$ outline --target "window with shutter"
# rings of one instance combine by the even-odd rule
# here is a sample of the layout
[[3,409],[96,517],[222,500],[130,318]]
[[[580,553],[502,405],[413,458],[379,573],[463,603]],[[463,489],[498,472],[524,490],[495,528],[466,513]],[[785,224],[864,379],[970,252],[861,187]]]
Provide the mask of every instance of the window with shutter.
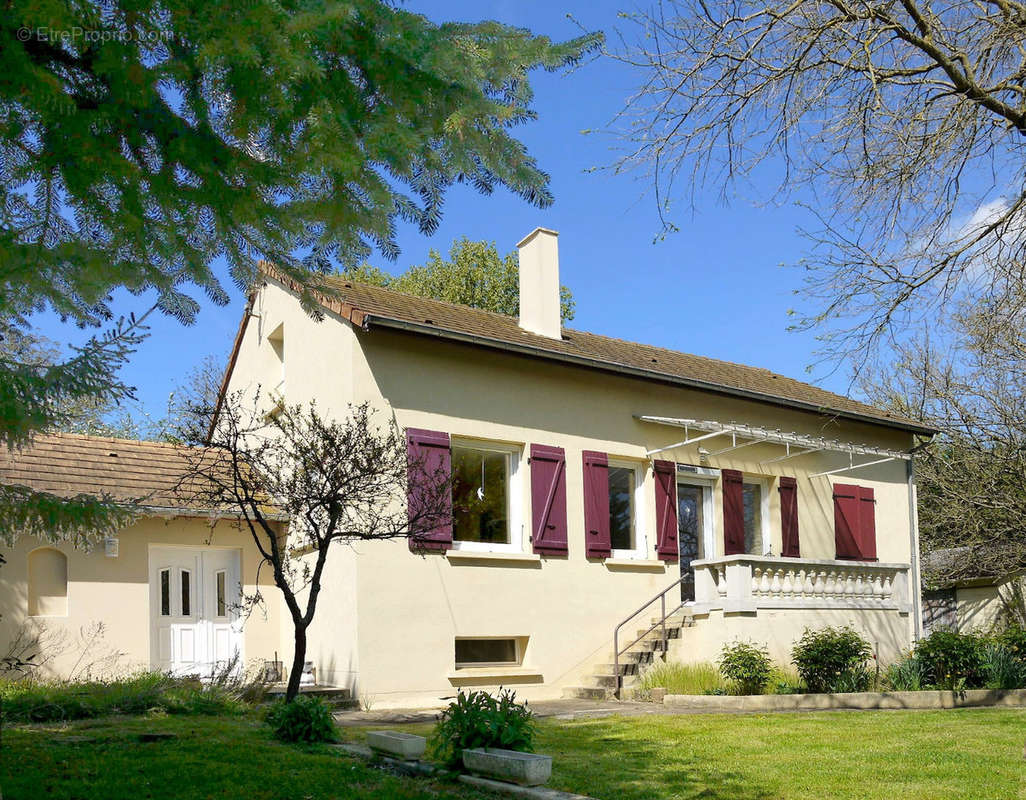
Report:
[[451,479],[451,456],[449,434],[418,429],[407,429],[408,466],[408,512],[414,533],[409,540],[411,551],[431,550],[444,551],[452,546],[452,534],[451,497],[448,485]]
[[592,451],[583,451],[583,479],[585,520],[586,554],[588,558],[605,558],[611,556],[610,525],[609,469],[608,457],[605,453]]
[[676,485],[676,466],[674,462],[657,460],[653,464],[655,488],[657,551],[658,558],[665,561],[677,561],[679,557]]
[[784,476],[779,479],[779,488],[781,515],[782,549],[782,556],[798,558],[800,553],[798,515],[797,482],[795,478]]
[[564,449],[556,447],[550,447],[534,444],[531,448],[530,458],[532,509],[532,544],[534,552],[547,555],[566,555],[567,551],[566,469]]
[[835,540],[836,558],[841,559],[868,560],[876,560],[875,509],[874,489],[844,484],[835,484],[833,488],[835,523]]
[[724,469],[721,473],[722,482],[724,529],[724,555],[744,554],[745,550],[744,477],[740,471]]

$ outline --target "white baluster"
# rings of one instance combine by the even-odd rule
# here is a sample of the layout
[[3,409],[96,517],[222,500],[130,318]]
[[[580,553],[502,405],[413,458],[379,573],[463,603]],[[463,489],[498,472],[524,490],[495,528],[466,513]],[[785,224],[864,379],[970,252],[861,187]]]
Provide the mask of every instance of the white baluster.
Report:
[[773,574],[773,579],[771,589],[773,596],[780,596],[782,588],[781,582],[782,570],[775,570],[777,571],[770,570]]
[[825,586],[825,593],[827,597],[832,598],[837,594],[836,571],[830,570],[827,574]]
[[783,571],[781,586],[782,595],[786,598],[791,598],[794,593],[795,586],[794,585],[793,572],[790,568]]
[[716,582],[718,595],[721,597],[725,597],[727,593],[726,576],[725,566],[719,565],[716,572]]
[[827,573],[824,571],[815,572],[815,581],[813,589],[814,595],[821,597],[826,593],[826,577]]
[[764,596],[768,596],[771,592],[771,570],[765,570],[764,569],[760,586],[760,593]]
[[759,567],[754,567],[752,573],[752,593],[758,596],[760,593],[760,577],[763,570]]

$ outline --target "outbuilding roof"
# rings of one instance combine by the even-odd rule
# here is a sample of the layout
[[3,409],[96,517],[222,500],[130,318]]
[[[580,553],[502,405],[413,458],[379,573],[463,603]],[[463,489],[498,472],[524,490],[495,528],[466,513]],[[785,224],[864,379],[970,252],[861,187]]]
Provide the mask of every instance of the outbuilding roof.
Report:
[[[563,327],[559,341],[523,330],[515,317],[455,304],[419,297],[334,276],[322,279],[333,295],[320,298],[322,305],[364,329],[380,326],[546,359],[663,382],[885,425],[930,436],[936,431],[926,425],[763,368],[748,366]],[[267,262],[261,264],[262,271],[298,293],[301,289]],[[244,317],[229,366],[231,372],[246,322]]]
[[12,451],[0,447],[0,483],[23,486],[64,498],[71,498],[81,494],[106,497],[114,502],[135,506],[144,511],[193,515],[212,513],[200,499],[199,486],[187,479],[198,456],[202,457],[205,449],[181,445],[64,433],[37,434],[28,446]]

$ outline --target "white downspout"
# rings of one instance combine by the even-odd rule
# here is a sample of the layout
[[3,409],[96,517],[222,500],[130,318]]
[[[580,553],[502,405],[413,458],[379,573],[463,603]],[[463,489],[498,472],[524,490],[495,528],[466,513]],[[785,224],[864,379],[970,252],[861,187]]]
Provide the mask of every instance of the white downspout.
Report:
[[912,624],[912,643],[918,642],[922,635],[921,584],[917,493],[917,488],[915,482],[915,469],[914,460],[910,459],[907,463],[907,476],[910,523],[911,571],[909,589],[912,595],[911,602],[913,619]]

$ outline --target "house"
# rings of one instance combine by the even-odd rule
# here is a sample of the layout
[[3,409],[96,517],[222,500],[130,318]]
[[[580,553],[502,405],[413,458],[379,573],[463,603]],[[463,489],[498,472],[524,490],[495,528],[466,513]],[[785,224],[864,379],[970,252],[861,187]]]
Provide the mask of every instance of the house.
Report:
[[1010,616],[1026,620],[1026,571],[1023,566],[1021,554],[1017,548],[988,548],[983,554],[968,546],[931,550],[922,556],[923,581],[922,606],[924,635],[936,630],[948,630],[966,633],[987,633],[1008,623]]
[[[919,572],[911,450],[917,437],[933,434],[920,424],[763,369],[738,365],[560,327],[557,233],[539,227],[520,243],[520,319],[331,278],[320,322],[303,311],[294,285],[268,265],[241,323],[222,394],[269,388],[287,403],[317,402],[320,409],[343,415],[348,405],[368,402],[408,431],[409,448],[452,470],[454,523],[428,533],[420,543],[376,542],[336,550],[310,639],[310,654],[323,680],[355,689],[377,706],[435,703],[458,688],[513,686],[527,698],[603,694],[663,647],[671,657],[712,661],[725,643],[739,637],[763,641],[782,663],[805,627],[851,623],[866,634],[886,661],[909,647],[919,633]],[[663,635],[664,616],[675,636]]]
[[[181,491],[182,476],[189,473],[195,449],[168,444],[69,434],[38,435],[30,447],[13,453],[0,451],[0,481],[68,498],[81,494],[102,495],[136,510],[134,521],[89,551],[23,536],[1,553],[7,564],[0,565],[0,654],[5,644],[40,636],[44,674],[82,673],[96,661],[117,672],[151,667],[205,675],[236,653],[265,655],[269,661],[282,650],[277,591],[267,570],[259,571],[260,558],[248,531],[241,529],[238,520],[226,519],[190,499],[195,494]],[[241,595],[254,596],[258,591],[274,601],[271,614],[254,613],[243,619],[239,609]]]
[[[714,660],[725,643],[741,638],[764,642],[781,663],[805,628],[849,623],[867,635],[884,663],[911,646],[920,629],[918,548],[911,449],[930,429],[839,395],[768,371],[564,328],[560,324],[557,234],[539,227],[520,243],[520,319],[331,278],[319,321],[303,311],[295,285],[268,265],[243,315],[220,397],[263,391],[275,404],[317,402],[320,411],[344,416],[349,405],[366,402],[406,430],[410,450],[449,471],[453,479],[453,523],[424,533],[416,540],[364,542],[332,551],[308,650],[320,682],[349,688],[375,707],[433,705],[460,688],[514,687],[522,697],[605,696],[632,682],[642,664],[657,656],[696,661]],[[65,553],[68,559],[67,615],[77,614],[73,561],[104,566],[87,596],[101,598],[107,581],[134,602],[118,636],[138,639],[134,654],[145,656],[160,616],[160,546],[202,544],[206,519],[174,515],[141,522],[140,534],[122,533],[119,559]],[[243,659],[289,658],[288,623],[270,602],[264,619],[243,621]],[[225,529],[212,544],[237,547],[244,581],[256,580],[246,545]],[[33,548],[27,543],[9,559],[15,570]],[[213,605],[196,620],[206,623]]]

